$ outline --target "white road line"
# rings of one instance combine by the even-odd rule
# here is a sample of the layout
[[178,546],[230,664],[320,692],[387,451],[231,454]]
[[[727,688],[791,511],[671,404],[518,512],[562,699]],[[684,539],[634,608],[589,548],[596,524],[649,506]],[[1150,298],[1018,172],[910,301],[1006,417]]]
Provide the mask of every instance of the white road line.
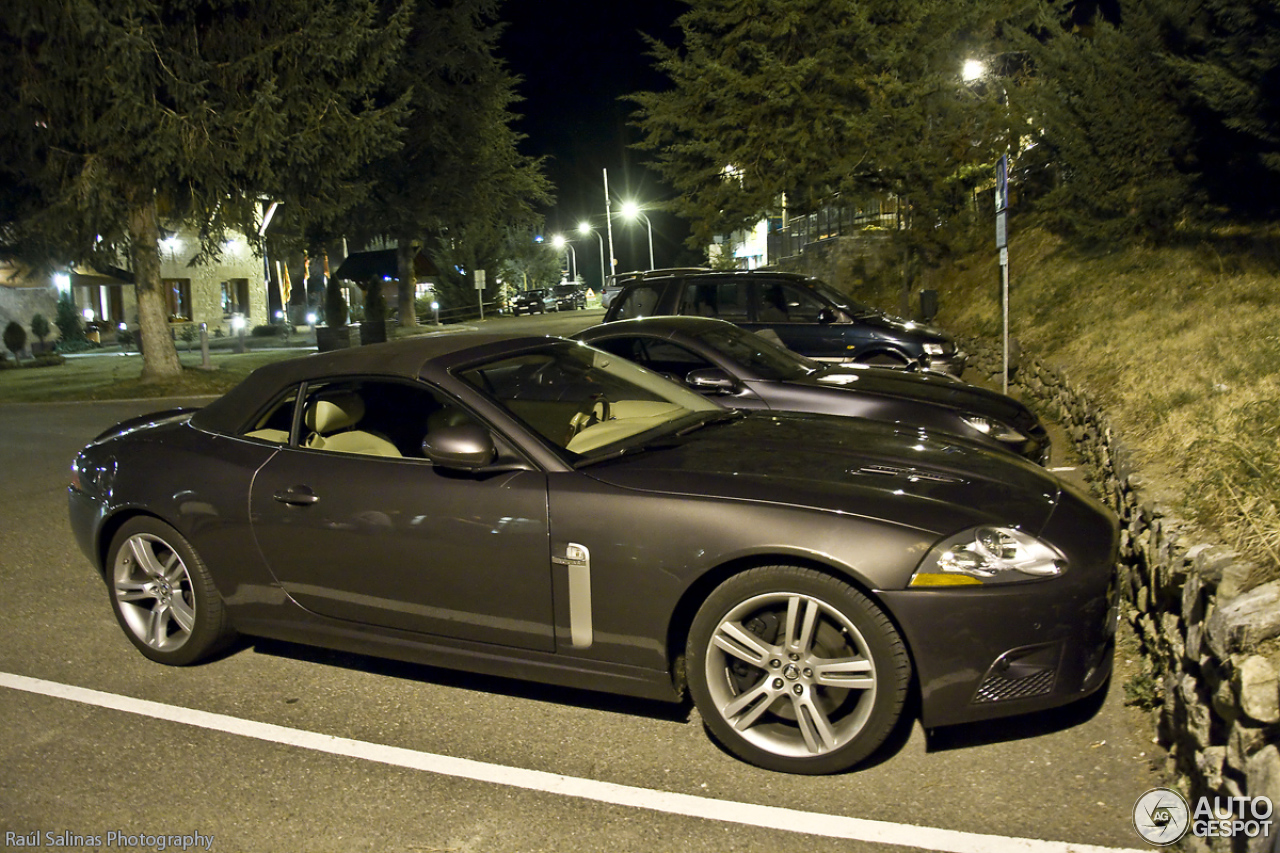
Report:
[[60,683],[0,672],[0,686],[12,689],[299,748],[459,778],[678,815],[822,837],[853,840],[950,853],[1140,853],[1144,851],[988,835],[809,812],[647,789],[392,747],[138,699]]

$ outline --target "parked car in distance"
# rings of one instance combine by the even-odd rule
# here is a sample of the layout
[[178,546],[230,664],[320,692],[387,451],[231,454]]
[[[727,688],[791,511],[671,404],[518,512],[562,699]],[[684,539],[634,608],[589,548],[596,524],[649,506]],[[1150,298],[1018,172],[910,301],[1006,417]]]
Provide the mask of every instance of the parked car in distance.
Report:
[[513,315],[542,313],[558,310],[558,300],[550,288],[536,288],[516,293],[510,300],[510,307]]
[[553,287],[552,290],[555,297],[557,306],[556,310],[578,310],[586,308],[586,297],[585,288],[577,284],[563,283]]
[[766,271],[720,271],[705,269],[675,269],[629,273],[614,277],[621,290],[608,306],[604,322],[661,315],[707,316],[725,320],[752,331],[771,328],[788,348],[806,357],[825,362],[853,362],[898,368],[915,367],[961,376],[968,358],[950,335],[927,325],[894,317],[858,303],[815,278],[789,273]]
[[621,285],[611,281],[602,286],[601,297],[601,306],[606,309],[609,308],[614,298],[621,291]]
[[[1084,493],[1018,457],[945,433],[845,417],[728,409],[611,353],[559,338],[459,332],[336,351],[266,365],[202,410],[173,410],[123,422],[96,437],[75,457],[68,494],[70,525],[78,545],[103,579],[111,606],[127,640],[148,659],[173,666],[194,663],[226,647],[238,633],[502,676],[677,702],[690,694],[709,732],[735,756],[776,771],[812,774],[845,771],[874,753],[908,710],[931,728],[1074,703],[1105,684],[1112,666],[1118,526],[1113,514]],[[501,723],[515,737],[527,720]]]
[[755,333],[716,318],[662,316],[600,324],[573,337],[657,371],[729,407],[855,416],[948,432],[991,444],[1043,465],[1049,460],[1050,438],[1039,418],[1020,402],[1008,396],[943,375],[854,365],[826,364],[807,359],[770,340],[771,332]]

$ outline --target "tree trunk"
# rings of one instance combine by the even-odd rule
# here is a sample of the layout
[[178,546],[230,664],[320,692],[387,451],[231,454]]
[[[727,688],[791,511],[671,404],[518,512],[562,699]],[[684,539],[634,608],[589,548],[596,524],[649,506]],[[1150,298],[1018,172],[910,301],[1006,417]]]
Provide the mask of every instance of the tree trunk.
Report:
[[154,191],[138,188],[129,193],[128,225],[132,247],[132,262],[135,281],[140,334],[143,356],[142,380],[146,382],[161,381],[181,377],[182,368],[171,333],[160,266],[159,243],[160,235]]
[[416,274],[414,268],[414,261],[417,254],[417,247],[412,241],[400,240],[397,249],[397,253],[399,322],[401,327],[415,327],[419,325],[416,315]]

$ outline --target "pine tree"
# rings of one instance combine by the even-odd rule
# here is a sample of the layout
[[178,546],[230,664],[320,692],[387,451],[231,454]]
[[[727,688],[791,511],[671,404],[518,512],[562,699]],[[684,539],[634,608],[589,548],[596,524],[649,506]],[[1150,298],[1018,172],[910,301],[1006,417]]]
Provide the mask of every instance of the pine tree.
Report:
[[160,273],[159,247],[161,220],[199,226],[203,259],[216,258],[229,229],[257,236],[257,210],[263,198],[282,202],[295,219],[327,215],[359,196],[353,176],[362,164],[397,144],[401,102],[373,105],[367,96],[381,83],[398,54],[408,22],[407,6],[384,16],[374,0],[170,0],[162,5],[140,0],[43,2],[39,0],[10,0],[0,8],[6,69],[13,72],[13,93],[2,96],[5,160],[10,170],[24,174],[39,204],[4,206],[22,216],[8,231],[30,237],[48,228],[79,241],[64,248],[73,259],[104,251],[128,253],[136,281],[140,329],[144,342],[143,379],[175,377],[182,370],[170,335]]
[[442,272],[444,291],[475,291],[456,270],[465,270],[467,276],[490,263],[501,246],[507,227],[533,224],[536,205],[551,202],[550,188],[539,161],[522,155],[517,148],[521,137],[514,129],[517,79],[495,54],[500,28],[494,21],[500,0],[419,0],[400,62],[381,92],[385,100],[407,97],[409,108],[404,146],[365,169],[373,188],[366,201],[333,229],[359,240],[386,238],[398,243],[400,324],[415,325],[413,259],[423,250]]
[[644,148],[654,152],[658,169],[679,192],[675,209],[693,222],[692,244],[705,245],[715,235],[746,227],[786,205],[791,212],[810,212],[842,195],[893,192],[910,196],[916,213],[928,222],[965,195],[956,189],[971,163],[990,163],[1007,136],[999,130],[1002,111],[998,99],[977,97],[960,83],[961,62],[980,48],[990,52],[995,22],[1007,13],[1006,4],[959,0],[694,0],[679,21],[683,43],[673,48],[651,41],[656,67],[672,81],[668,90],[635,94]]
[[1135,0],[1121,5],[1122,25],[1098,17],[1083,24],[1072,20],[1069,3],[1048,3],[1045,29],[1029,46],[1036,73],[1019,95],[1018,106],[1031,115],[1058,175],[1058,185],[1041,204],[1065,230],[1104,241],[1137,235],[1156,236],[1169,233],[1194,199],[1196,171],[1192,145],[1197,130],[1188,117],[1177,77],[1167,60],[1166,40],[1175,23],[1160,0]]
[[1182,26],[1166,39],[1170,64],[1192,96],[1187,110],[1195,125],[1195,148],[1211,199],[1255,215],[1275,216],[1280,210],[1280,6],[1273,0],[1205,0],[1190,6]]

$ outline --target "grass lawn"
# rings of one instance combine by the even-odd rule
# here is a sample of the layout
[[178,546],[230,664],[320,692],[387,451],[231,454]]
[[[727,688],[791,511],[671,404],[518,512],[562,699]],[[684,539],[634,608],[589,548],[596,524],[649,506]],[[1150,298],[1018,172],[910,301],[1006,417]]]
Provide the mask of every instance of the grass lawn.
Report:
[[209,395],[220,395],[238,383],[253,370],[267,363],[305,355],[310,351],[303,349],[262,349],[241,354],[218,352],[211,353],[212,370],[202,369],[200,352],[178,352],[185,370],[181,378],[169,382],[143,383],[140,379],[143,358],[137,354],[105,353],[68,357],[64,364],[57,366],[0,370],[0,403],[98,400]]

